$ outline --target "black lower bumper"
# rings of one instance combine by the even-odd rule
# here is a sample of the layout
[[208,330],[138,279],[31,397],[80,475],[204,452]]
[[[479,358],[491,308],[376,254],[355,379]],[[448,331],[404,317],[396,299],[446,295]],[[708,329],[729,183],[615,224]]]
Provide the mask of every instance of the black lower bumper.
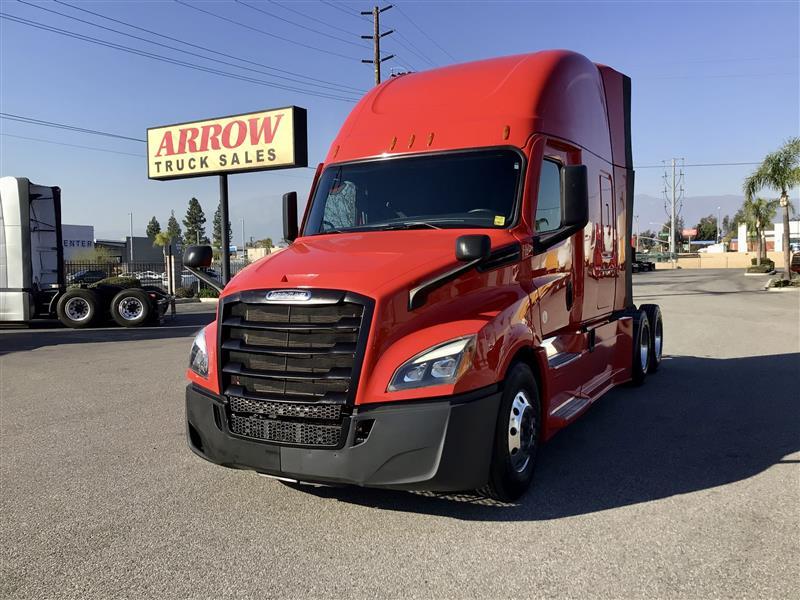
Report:
[[[328,449],[288,446],[247,439],[231,434],[227,424],[225,399],[189,385],[186,390],[187,434],[189,445],[196,454],[214,463],[233,468],[246,469],[299,481],[408,489],[447,491],[474,489],[487,483],[500,394],[497,386],[447,398],[356,409],[351,417],[344,445],[338,449]],[[368,438],[358,444],[355,439],[356,423],[369,419],[374,420]]]

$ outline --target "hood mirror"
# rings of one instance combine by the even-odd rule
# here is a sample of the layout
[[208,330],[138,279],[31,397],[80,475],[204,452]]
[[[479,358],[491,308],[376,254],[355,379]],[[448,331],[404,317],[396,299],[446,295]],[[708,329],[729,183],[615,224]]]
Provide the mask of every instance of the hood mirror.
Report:
[[455,253],[457,260],[464,262],[470,262],[487,258],[491,250],[491,241],[488,235],[464,235],[457,238],[456,242]]
[[184,266],[195,268],[206,268],[211,266],[213,255],[213,251],[210,245],[192,245],[185,250],[183,260]]

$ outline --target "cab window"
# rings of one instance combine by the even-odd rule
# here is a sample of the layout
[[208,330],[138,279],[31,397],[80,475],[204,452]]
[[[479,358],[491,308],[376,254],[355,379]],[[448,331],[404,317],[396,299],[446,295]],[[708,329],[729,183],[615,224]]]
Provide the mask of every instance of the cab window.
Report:
[[534,224],[536,232],[546,232],[558,229],[561,225],[562,210],[561,178],[559,164],[551,160],[544,160],[541,167],[537,202]]

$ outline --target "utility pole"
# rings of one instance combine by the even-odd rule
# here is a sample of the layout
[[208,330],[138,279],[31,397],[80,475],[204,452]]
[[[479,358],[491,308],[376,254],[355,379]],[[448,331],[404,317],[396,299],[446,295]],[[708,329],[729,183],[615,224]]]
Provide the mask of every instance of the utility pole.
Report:
[[374,27],[372,35],[362,35],[361,39],[369,39],[373,40],[374,50],[373,60],[362,59],[361,63],[374,64],[375,80],[375,85],[381,84],[381,63],[395,57],[392,54],[385,57],[381,58],[380,47],[380,39],[389,35],[395,31],[393,29],[380,34],[380,14],[392,8],[392,4],[382,8],[375,5],[371,11],[361,11],[361,15],[372,15]]
[[242,246],[242,250],[243,258],[247,258],[247,245],[245,235],[245,231],[244,218],[240,218],[241,224]]
[[678,204],[682,198],[684,193],[683,182],[684,175],[682,165],[680,171],[677,170],[678,164],[678,160],[683,161],[684,159],[671,158],[671,183],[668,179],[666,169],[664,175],[664,190],[665,200],[670,206],[668,213],[670,225],[669,252],[671,256],[671,260],[674,264],[676,257],[677,218],[680,211]]

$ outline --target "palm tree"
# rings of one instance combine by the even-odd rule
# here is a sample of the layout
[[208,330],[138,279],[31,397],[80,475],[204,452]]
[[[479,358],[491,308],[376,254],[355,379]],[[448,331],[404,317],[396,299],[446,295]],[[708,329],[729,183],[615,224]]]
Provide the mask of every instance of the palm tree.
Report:
[[780,149],[767,155],[762,163],[745,181],[743,187],[746,200],[751,200],[754,195],[763,188],[773,189],[780,192],[780,205],[783,209],[783,232],[784,278],[788,280],[791,276],[790,265],[791,260],[789,248],[790,234],[789,220],[791,204],[789,200],[788,192],[791,188],[800,185],[800,137],[793,137],[786,141]]
[[778,204],[778,200],[767,200],[760,198],[753,199],[749,198],[744,203],[742,208],[748,228],[755,230],[758,244],[757,255],[757,263],[759,266],[764,255],[763,240],[764,236],[763,232],[766,224],[770,223],[775,216]]
[[156,233],[152,245],[161,247],[165,266],[165,272],[170,270],[172,267],[167,260],[167,252],[173,240],[173,235],[168,231],[161,231]]

